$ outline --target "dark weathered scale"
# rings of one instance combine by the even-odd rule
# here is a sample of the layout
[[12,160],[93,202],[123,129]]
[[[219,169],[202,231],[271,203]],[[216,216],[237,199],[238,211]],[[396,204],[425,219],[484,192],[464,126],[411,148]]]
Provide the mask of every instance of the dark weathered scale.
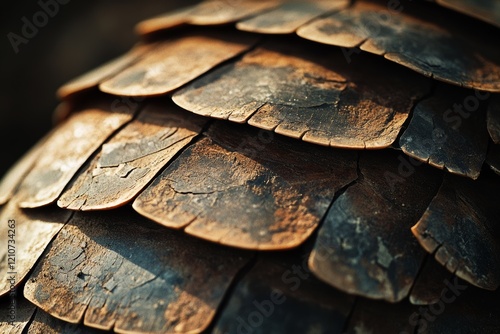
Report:
[[[208,1],[138,23],[136,30],[141,39],[128,53],[62,86],[57,93],[68,116],[26,154],[0,181],[0,332],[5,333],[385,333],[500,333],[500,70],[500,7],[496,1],[332,1],[218,1]],[[16,317],[12,323],[6,311],[16,301]]]

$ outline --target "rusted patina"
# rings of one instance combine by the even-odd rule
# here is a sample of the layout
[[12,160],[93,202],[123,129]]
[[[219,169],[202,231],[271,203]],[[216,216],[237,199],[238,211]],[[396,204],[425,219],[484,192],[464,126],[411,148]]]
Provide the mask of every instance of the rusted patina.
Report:
[[[465,25],[455,18],[455,14],[436,7],[431,8],[421,2],[407,2],[394,10],[386,4],[363,1],[357,1],[353,7],[314,21],[298,29],[299,36],[316,42],[340,46],[344,48],[356,48],[379,55],[418,72],[436,79],[457,85],[494,92],[500,92],[500,48],[490,41],[500,38],[499,32],[469,21]],[[347,54],[352,55],[352,50],[344,49]],[[438,16],[439,24],[435,23]]]
[[51,315],[71,323],[83,322],[86,326],[108,330],[113,329],[118,333],[148,333],[201,332],[209,325],[229,285],[237,273],[248,261],[250,253],[235,250],[228,252],[225,248],[179,234],[154,224],[126,209],[119,209],[112,212],[77,213],[61,231],[48,250],[46,255],[36,268],[27,283],[24,291],[26,298]]
[[479,177],[486,155],[488,147],[488,137],[486,126],[485,110],[478,99],[473,100],[478,103],[472,106],[466,102],[471,97],[475,98],[470,92],[452,89],[448,87],[442,87],[431,97],[419,103],[413,112],[412,119],[400,139],[400,145],[403,151],[408,155],[436,167],[447,170],[452,173],[476,179]]
[[[346,324],[354,301],[353,297],[342,293],[324,284],[313,277],[303,265],[305,257],[294,253],[279,257],[264,257],[239,281],[225,306],[220,312],[220,316],[214,328],[214,334],[235,333],[252,333],[248,329],[252,330],[256,333],[316,333],[320,334],[341,333]],[[255,314],[259,312],[262,316],[262,321],[257,322],[259,316]]]
[[236,26],[239,30],[268,34],[290,34],[294,32],[301,26],[311,20],[319,16],[332,11],[336,11],[345,8],[349,5],[349,1],[345,0],[332,1],[330,0],[309,0],[300,2],[285,2],[278,7],[255,16],[238,22]]
[[337,191],[357,178],[355,153],[314,146],[282,137],[275,137],[269,132],[221,122],[210,130],[207,137],[186,149],[135,201],[134,207],[138,212],[163,225],[175,228],[184,228],[187,233],[208,240],[240,248],[259,249],[286,249],[300,245],[315,230]]
[[85,162],[102,144],[106,139],[122,126],[131,120],[135,111],[129,108],[122,108],[114,112],[115,101],[110,100],[97,103],[92,107],[78,112],[56,129],[43,145],[43,153],[39,157],[31,170],[21,184],[17,195],[20,206],[26,208],[40,207],[55,202],[66,186],[79,169]]
[[215,0],[211,1],[206,1],[202,2],[197,5],[183,8],[179,10],[167,13],[141,22],[136,26],[136,30],[139,34],[144,35],[186,24],[201,25],[221,25],[231,23],[277,6],[281,2],[273,0],[255,0],[251,1],[231,0]]
[[251,125],[316,144],[350,148],[380,148],[390,146],[396,138],[412,107],[414,101],[428,92],[428,81],[412,72],[373,58],[358,57],[355,64],[347,65],[340,52],[330,53],[321,47],[317,49],[313,46],[271,42],[243,56],[242,60],[229,64],[206,75],[174,94],[173,99],[178,105],[197,114],[239,122],[247,121]]
[[109,209],[124,205],[136,196],[173,157],[183,148],[188,145],[195,136],[199,134],[206,120],[200,117],[181,110],[176,106],[166,102],[147,105],[137,118],[118,133],[103,146],[101,151],[91,161],[86,164],[59,199],[58,203],[60,207],[76,210],[88,210]]
[[[55,235],[58,233],[71,216],[71,212],[69,211],[54,209],[53,207],[40,209],[26,210],[22,210],[17,207],[16,199],[14,198],[4,207],[0,213],[0,243],[2,246],[0,249],[0,281],[0,297],[9,294],[11,282],[17,286],[21,285]],[[6,279],[13,276],[13,280]]]
[[152,96],[168,93],[194,79],[221,63],[249,49],[256,40],[255,38],[244,36],[237,38],[231,34],[217,35],[204,35],[186,36],[167,41],[160,42],[138,61],[111,78],[101,83],[99,87],[103,92],[123,96]]
[[309,264],[313,273],[322,280],[346,292],[376,299],[382,299],[392,302],[397,302],[407,297],[425,256],[424,252],[412,235],[410,229],[419,219],[431,201],[439,186],[441,178],[438,172],[427,166],[416,167],[411,164],[404,155],[389,151],[362,153],[360,160],[361,178],[337,198],[330,209],[318,234],[313,251],[309,259]]
[[488,174],[482,176],[477,182],[458,177],[447,176],[438,193],[422,217],[412,230],[423,248],[435,256],[437,261],[459,277],[472,284],[484,289],[495,290],[500,284],[500,247],[499,242],[500,228],[498,223],[500,219],[500,212],[498,200],[498,189],[500,189],[500,178]]

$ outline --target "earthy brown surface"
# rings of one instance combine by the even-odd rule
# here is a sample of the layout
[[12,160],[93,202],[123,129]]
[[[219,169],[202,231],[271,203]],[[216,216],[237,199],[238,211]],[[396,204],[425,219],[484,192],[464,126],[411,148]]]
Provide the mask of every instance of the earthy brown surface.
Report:
[[[312,22],[298,29],[299,36],[321,43],[335,45],[346,48],[360,47],[362,50],[381,55],[390,60],[436,79],[462,86],[494,92],[500,92],[500,49],[488,40],[490,33],[472,22],[461,24],[456,14],[439,11],[435,8],[426,8],[422,5],[406,3],[397,10],[391,8],[385,3],[357,1],[353,7]],[[439,24],[436,23],[435,13],[439,13]],[[416,13],[412,11],[414,6]]]
[[148,104],[140,113],[138,117],[102,146],[100,153],[84,166],[77,176],[69,185],[58,201],[60,207],[75,210],[87,210],[108,209],[124,205],[137,195],[174,156],[192,140],[199,133],[206,120],[180,110],[175,106],[164,101],[163,103]]
[[26,298],[45,311],[56,317],[71,323],[83,322],[87,326],[109,330],[113,328],[118,333],[133,332],[142,333],[167,332],[198,332],[208,326],[226,290],[238,271],[248,260],[248,253],[233,251],[229,254],[226,249],[186,237],[154,225],[129,210],[108,213],[76,214],[52,244],[25,287]]
[[45,209],[27,210],[22,210],[18,208],[16,199],[14,199],[0,211],[0,241],[2,246],[0,249],[0,279],[0,297],[9,293],[10,285],[10,281],[6,278],[14,276],[14,281],[17,287],[21,284],[40,257],[53,238],[70,218],[72,212],[63,210],[54,210],[53,207]]
[[257,15],[245,20],[238,22],[236,26],[240,30],[259,33],[270,34],[290,34],[296,31],[296,29],[314,18],[331,11],[336,11],[344,8],[349,5],[349,1],[345,0],[339,0],[335,1],[327,0],[310,0],[299,2],[285,2],[276,8]]
[[347,64],[340,53],[326,53],[325,49],[311,47],[300,50],[295,45],[270,42],[246,55],[240,61],[226,65],[201,78],[174,94],[173,99],[176,104],[197,114],[239,122],[247,121],[251,125],[291,137],[321,145],[350,148],[382,148],[391,145],[396,138],[415,100],[428,93],[428,81],[410,72],[372,58],[369,64],[367,58],[357,59],[356,66]]
[[138,212],[168,227],[184,228],[187,233],[208,240],[236,247],[256,249],[286,249],[300,245],[315,230],[337,191],[356,179],[356,154],[297,143],[291,139],[275,136],[271,133],[225,123],[218,123],[209,132],[208,136],[187,149],[136,200],[134,207]]
[[47,139],[42,148],[43,152],[21,184],[17,195],[20,206],[26,208],[39,207],[55,202],[67,184],[85,162],[113,132],[132,119],[134,111],[127,108],[118,112],[112,112],[113,101],[102,102],[100,107],[84,110],[75,114]]
[[208,36],[187,36],[168,41],[160,42],[156,45],[140,60],[111,78],[101,83],[99,87],[102,91],[110,94],[128,96],[151,96],[165,94],[196,78],[219,64],[250,48],[256,40],[251,38],[231,38],[230,35],[214,37]]

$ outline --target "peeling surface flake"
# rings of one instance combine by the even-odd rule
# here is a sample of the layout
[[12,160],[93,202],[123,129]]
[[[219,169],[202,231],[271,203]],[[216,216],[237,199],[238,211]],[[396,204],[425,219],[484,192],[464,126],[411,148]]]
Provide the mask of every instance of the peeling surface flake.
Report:
[[183,228],[189,234],[212,241],[236,247],[254,249],[284,249],[298,246],[314,231],[337,191],[356,178],[356,153],[344,152],[293,141],[287,138],[274,138],[272,133],[224,123],[217,123],[210,128],[208,136],[185,150],[135,201],[134,208],[140,213],[168,227]]
[[390,66],[385,62],[359,56],[354,64],[348,65],[340,53],[327,53],[322,49],[315,50],[310,46],[303,49],[281,43],[269,43],[247,54],[238,62],[226,65],[201,78],[174,94],[173,101],[183,108],[201,115],[242,123],[247,121],[251,125],[312,143],[330,146],[350,148],[385,148],[394,142],[415,101],[428,92],[429,81],[398,66]]
[[81,172],[69,185],[58,201],[60,207],[76,210],[88,210],[109,209],[126,204],[142,190],[167,163],[198,134],[206,121],[200,117],[181,111],[178,107],[166,103],[162,105],[158,104],[147,105],[136,119],[113,137],[110,141],[103,145],[102,150],[94,159],[86,164]]
[[85,162],[102,144],[109,136],[121,126],[131,120],[133,116],[133,110],[122,113],[108,111],[111,107],[111,100],[108,104],[102,101],[102,108],[87,109],[74,114],[71,118],[54,131],[43,146],[43,153],[37,161],[32,169],[21,184],[17,195],[20,206],[26,208],[40,207],[55,202],[68,183]]
[[158,31],[175,27],[183,24],[204,25],[218,25],[227,24],[272,8],[278,5],[279,1],[269,0],[239,1],[213,0],[211,1],[204,1],[194,6],[187,7],[152,18],[139,23],[136,27],[136,31],[141,35],[150,34]]
[[422,217],[412,230],[423,248],[430,253],[434,254],[437,261],[451,272],[468,282],[484,289],[495,290],[500,284],[500,246],[498,240],[500,233],[500,212],[498,204],[498,189],[500,189],[500,181],[497,176],[484,174],[477,182],[457,177],[448,176],[434,199]]
[[290,34],[296,31],[296,29],[314,18],[331,11],[343,9],[349,5],[349,1],[345,0],[310,0],[306,1],[285,2],[276,8],[237,23],[237,28],[244,31],[248,31],[257,33],[274,34]]
[[[10,288],[10,281],[6,279],[9,272],[16,272],[16,285],[20,285],[41,256],[45,249],[71,216],[71,212],[52,208],[48,208],[27,210],[22,210],[18,208],[16,198],[14,198],[4,207],[0,213],[0,243],[2,246],[0,249],[0,281],[0,296],[8,295]],[[9,249],[16,251],[9,256]],[[14,266],[10,267],[14,259]]]
[[427,207],[439,185],[440,180],[439,173],[427,166],[413,167],[413,173],[405,178],[398,173],[403,155],[397,156],[393,151],[362,153],[360,160],[361,177],[359,181],[349,187],[332,205],[319,232],[313,251],[309,259],[311,270],[316,276],[328,283],[346,292],[377,299],[384,299],[391,302],[399,302],[408,295],[421,265],[425,254],[411,234],[410,228],[420,217]]
[[[298,36],[318,42],[349,48],[360,47],[362,50],[381,55],[390,60],[423,74],[445,82],[461,86],[494,92],[500,92],[500,48],[492,40],[498,40],[500,34],[492,28],[488,29],[471,21],[464,22],[453,13],[433,7],[432,10],[420,2],[405,2],[403,11],[389,10],[385,4],[357,0],[354,6],[324,18],[316,20],[298,29]],[[439,17],[439,26],[435,21]]]
[[230,283],[236,274],[249,258],[249,253],[232,250],[229,254],[224,248],[191,238],[160,228],[128,210],[120,209],[113,212],[77,213],[61,232],[49,248],[47,255],[34,271],[25,288],[25,297],[50,315],[71,323],[83,322],[87,326],[109,330],[113,329],[118,333],[172,333],[182,327],[185,333],[201,332],[209,325]]
[[472,109],[466,103],[472,95],[467,96],[463,91],[447,87],[439,90],[431,97],[419,103],[414,110],[411,121],[401,137],[400,142],[401,148],[406,154],[419,160],[424,161],[435,167],[447,170],[452,173],[476,179],[479,177],[483,163],[486,157],[488,145],[488,136],[486,128],[486,117],[484,108],[479,104],[479,99],[476,99],[478,108]]
[[246,36],[238,38],[229,34],[212,36],[208,34],[204,36],[186,36],[176,39],[159,43],[137,62],[115,76],[101,83],[99,87],[101,91],[111,94],[126,96],[153,96],[168,93],[194,79],[221,63],[233,57],[250,48],[257,39]]

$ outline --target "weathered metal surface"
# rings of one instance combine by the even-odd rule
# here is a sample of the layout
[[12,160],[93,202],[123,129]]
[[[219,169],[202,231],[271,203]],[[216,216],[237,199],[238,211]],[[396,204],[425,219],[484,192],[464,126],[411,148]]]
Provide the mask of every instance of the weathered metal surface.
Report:
[[[416,107],[409,125],[400,138],[400,145],[403,151],[408,155],[436,167],[447,170],[452,173],[476,179],[479,177],[486,155],[488,147],[488,136],[486,128],[486,122],[485,111],[476,97],[447,87],[439,90],[431,97],[419,103]],[[478,103],[473,105],[465,101],[472,101]]]
[[13,166],[9,169],[0,182],[0,205],[3,205],[9,201],[14,194],[17,188],[23,179],[29,172],[42,152],[44,143],[49,136],[49,134],[42,139],[34,146]]
[[237,28],[244,31],[248,31],[257,33],[272,34],[290,34],[296,31],[300,26],[317,17],[331,11],[339,10],[345,8],[349,5],[349,1],[345,0],[332,1],[330,0],[310,0],[299,2],[300,1],[285,2],[278,7],[237,23]]
[[492,140],[496,144],[500,144],[500,96],[494,96],[490,101],[487,111],[487,123],[488,131]]
[[[0,333],[5,334],[23,334],[35,312],[36,307],[23,298],[20,290],[15,298],[3,297],[0,301]],[[5,275],[1,277],[4,279]]]
[[28,329],[27,334],[97,334],[110,333],[107,331],[105,331],[87,327],[82,324],[74,324],[68,323],[53,317],[41,310],[37,309],[36,315],[33,320]]
[[236,247],[254,249],[286,249],[300,245],[315,230],[337,191],[357,178],[355,153],[314,146],[281,137],[274,138],[271,132],[253,129],[244,126],[224,123],[211,127],[207,137],[189,147],[138,197],[133,206],[138,212],[163,225],[175,228],[184,228],[187,233],[208,240]]
[[238,62],[224,66],[197,80],[174,94],[173,99],[178,105],[197,114],[239,122],[247,121],[251,125],[317,144],[353,148],[379,148],[389,146],[396,138],[415,100],[424,95],[428,89],[428,80],[397,66],[388,66],[387,62],[358,57],[355,64],[348,65],[339,52],[332,54],[320,47],[316,48],[310,45],[300,47],[296,44],[270,42],[247,54]]
[[427,166],[416,167],[403,154],[390,151],[364,152],[359,161],[361,178],[337,198],[330,209],[318,234],[313,251],[309,259],[310,270],[320,279],[346,292],[376,299],[382,299],[392,302],[400,301],[408,295],[425,255],[412,235],[410,229],[419,219],[437,191],[441,180],[440,173]]
[[173,40],[160,42],[138,61],[121,72],[100,84],[100,90],[107,93],[124,96],[152,96],[168,93],[194,79],[221,63],[249,49],[256,40],[254,37],[242,36],[236,37],[229,34],[216,36],[206,35],[185,36]]
[[139,34],[144,35],[171,28],[184,24],[203,25],[219,25],[231,23],[274,7],[278,5],[280,1],[262,1],[216,0],[214,1],[204,1],[197,5],[188,7],[161,15],[141,22],[136,26],[136,30]]
[[403,301],[395,305],[367,299],[361,298],[356,301],[353,312],[350,316],[348,325],[342,333],[365,334],[371,333],[375,334],[396,333],[402,334],[413,333],[421,333],[414,330],[418,323],[411,318],[415,308],[406,301]]
[[43,152],[19,187],[17,198],[20,206],[26,208],[38,207],[55,202],[73,176],[85,162],[113,132],[132,119],[134,110],[122,107],[119,112],[110,112],[115,104],[110,100],[108,103],[103,102],[91,108],[76,113],[52,133],[43,146]]
[[452,9],[494,25],[500,28],[500,3],[496,0],[435,0],[438,4]]
[[57,94],[60,99],[65,99],[72,95],[93,87],[97,87],[100,83],[131,65],[141,57],[145,53],[153,47],[153,45],[147,45],[139,44],[128,52],[121,56],[108,62],[97,68],[74,79],[65,84],[58,89]]
[[486,162],[494,172],[500,175],[500,144],[495,145],[491,143],[490,144],[487,157]]
[[235,287],[226,306],[222,309],[214,330],[214,334],[236,333],[252,333],[256,334],[277,333],[341,333],[344,327],[353,304],[354,298],[339,292],[315,279],[305,265],[304,256],[297,256],[294,262],[290,257],[274,257],[274,261],[269,259],[261,259],[241,281]]
[[457,177],[447,176],[438,193],[422,217],[412,230],[423,248],[434,255],[437,261],[459,277],[472,284],[485,289],[494,290],[500,285],[500,249],[498,241],[499,231],[500,211],[498,203],[498,189],[500,189],[500,178],[483,176],[477,182]]
[[17,207],[16,199],[12,199],[0,214],[0,243],[2,246],[0,252],[0,297],[8,294],[12,284],[17,287],[22,283],[29,272],[34,266],[52,239],[70,218],[71,212],[62,210],[55,210],[51,208],[31,210],[22,210]]
[[428,256],[419,273],[411,290],[410,298],[409,299],[412,304],[417,305],[429,305],[438,303],[446,289],[446,283],[451,281],[454,276],[433,258]]
[[182,111],[176,106],[171,103],[159,103],[149,104],[144,108],[136,119],[119,132],[103,146],[99,154],[86,164],[75,179],[70,183],[58,202],[60,207],[76,210],[87,210],[110,209],[126,204],[138,194],[170,160],[196,136],[200,133],[206,120],[198,116]]
[[210,323],[229,285],[240,268],[247,263],[250,253],[233,250],[229,252],[225,248],[188,237],[158,226],[126,209],[91,213],[76,213],[72,220],[64,227],[51,245],[43,259],[36,268],[25,286],[25,297],[51,315],[71,323],[83,322],[87,326],[114,331],[118,333],[160,333],[169,332],[196,333],[205,329]]
[[[318,42],[349,48],[359,47],[365,51],[384,56],[385,58],[436,79],[462,86],[500,93],[500,48],[490,41],[500,38],[498,31],[485,29],[485,27],[469,22],[465,25],[447,17],[454,14],[434,7],[430,10],[420,2],[391,5],[361,1],[357,1],[353,7],[312,22],[300,28],[297,33],[301,37]],[[434,22],[439,15],[439,25]]]

